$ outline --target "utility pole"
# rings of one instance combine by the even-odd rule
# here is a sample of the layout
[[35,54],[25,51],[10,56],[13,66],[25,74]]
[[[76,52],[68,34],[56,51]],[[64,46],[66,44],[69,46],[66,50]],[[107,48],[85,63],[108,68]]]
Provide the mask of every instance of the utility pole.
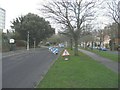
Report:
[[27,33],[27,50],[29,50],[29,30]]

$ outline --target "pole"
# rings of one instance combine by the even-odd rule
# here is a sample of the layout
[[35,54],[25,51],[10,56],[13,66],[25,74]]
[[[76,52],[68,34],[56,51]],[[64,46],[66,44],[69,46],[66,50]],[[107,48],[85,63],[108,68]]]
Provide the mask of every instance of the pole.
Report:
[[29,50],[29,32],[28,30],[27,41],[27,50]]
[[34,40],[34,51],[35,49],[36,42],[34,38]]

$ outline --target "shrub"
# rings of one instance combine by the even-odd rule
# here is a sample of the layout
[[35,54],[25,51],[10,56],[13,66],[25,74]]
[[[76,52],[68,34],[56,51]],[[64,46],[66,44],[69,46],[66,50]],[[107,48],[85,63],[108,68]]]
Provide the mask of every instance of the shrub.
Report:
[[114,50],[118,50],[120,47],[120,46],[115,44],[114,49]]
[[25,40],[16,40],[16,47],[26,47],[27,43]]
[[108,50],[109,48],[109,44],[105,44],[105,46]]

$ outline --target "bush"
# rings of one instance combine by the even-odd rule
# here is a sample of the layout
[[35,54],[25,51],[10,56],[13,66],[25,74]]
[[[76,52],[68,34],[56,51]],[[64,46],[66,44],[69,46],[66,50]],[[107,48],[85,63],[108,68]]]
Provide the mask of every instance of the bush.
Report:
[[10,44],[9,44],[7,39],[2,38],[2,45],[1,49],[2,47],[2,52],[6,52],[10,50]]
[[120,46],[120,45],[115,45],[114,50],[119,50]]
[[109,44],[105,44],[105,46],[108,50],[109,48]]
[[26,47],[27,43],[25,40],[16,40],[16,47]]

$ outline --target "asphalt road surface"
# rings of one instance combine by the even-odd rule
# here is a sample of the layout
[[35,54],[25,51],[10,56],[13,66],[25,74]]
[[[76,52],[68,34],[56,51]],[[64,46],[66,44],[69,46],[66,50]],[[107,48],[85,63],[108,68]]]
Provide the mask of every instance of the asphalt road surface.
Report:
[[2,61],[2,87],[5,88],[32,88],[36,86],[39,81],[45,74],[48,70],[54,61],[57,59],[58,55],[52,54],[54,53],[49,52],[47,48],[41,48],[43,49],[32,50],[28,52],[26,52],[19,54],[7,57],[4,57]]

